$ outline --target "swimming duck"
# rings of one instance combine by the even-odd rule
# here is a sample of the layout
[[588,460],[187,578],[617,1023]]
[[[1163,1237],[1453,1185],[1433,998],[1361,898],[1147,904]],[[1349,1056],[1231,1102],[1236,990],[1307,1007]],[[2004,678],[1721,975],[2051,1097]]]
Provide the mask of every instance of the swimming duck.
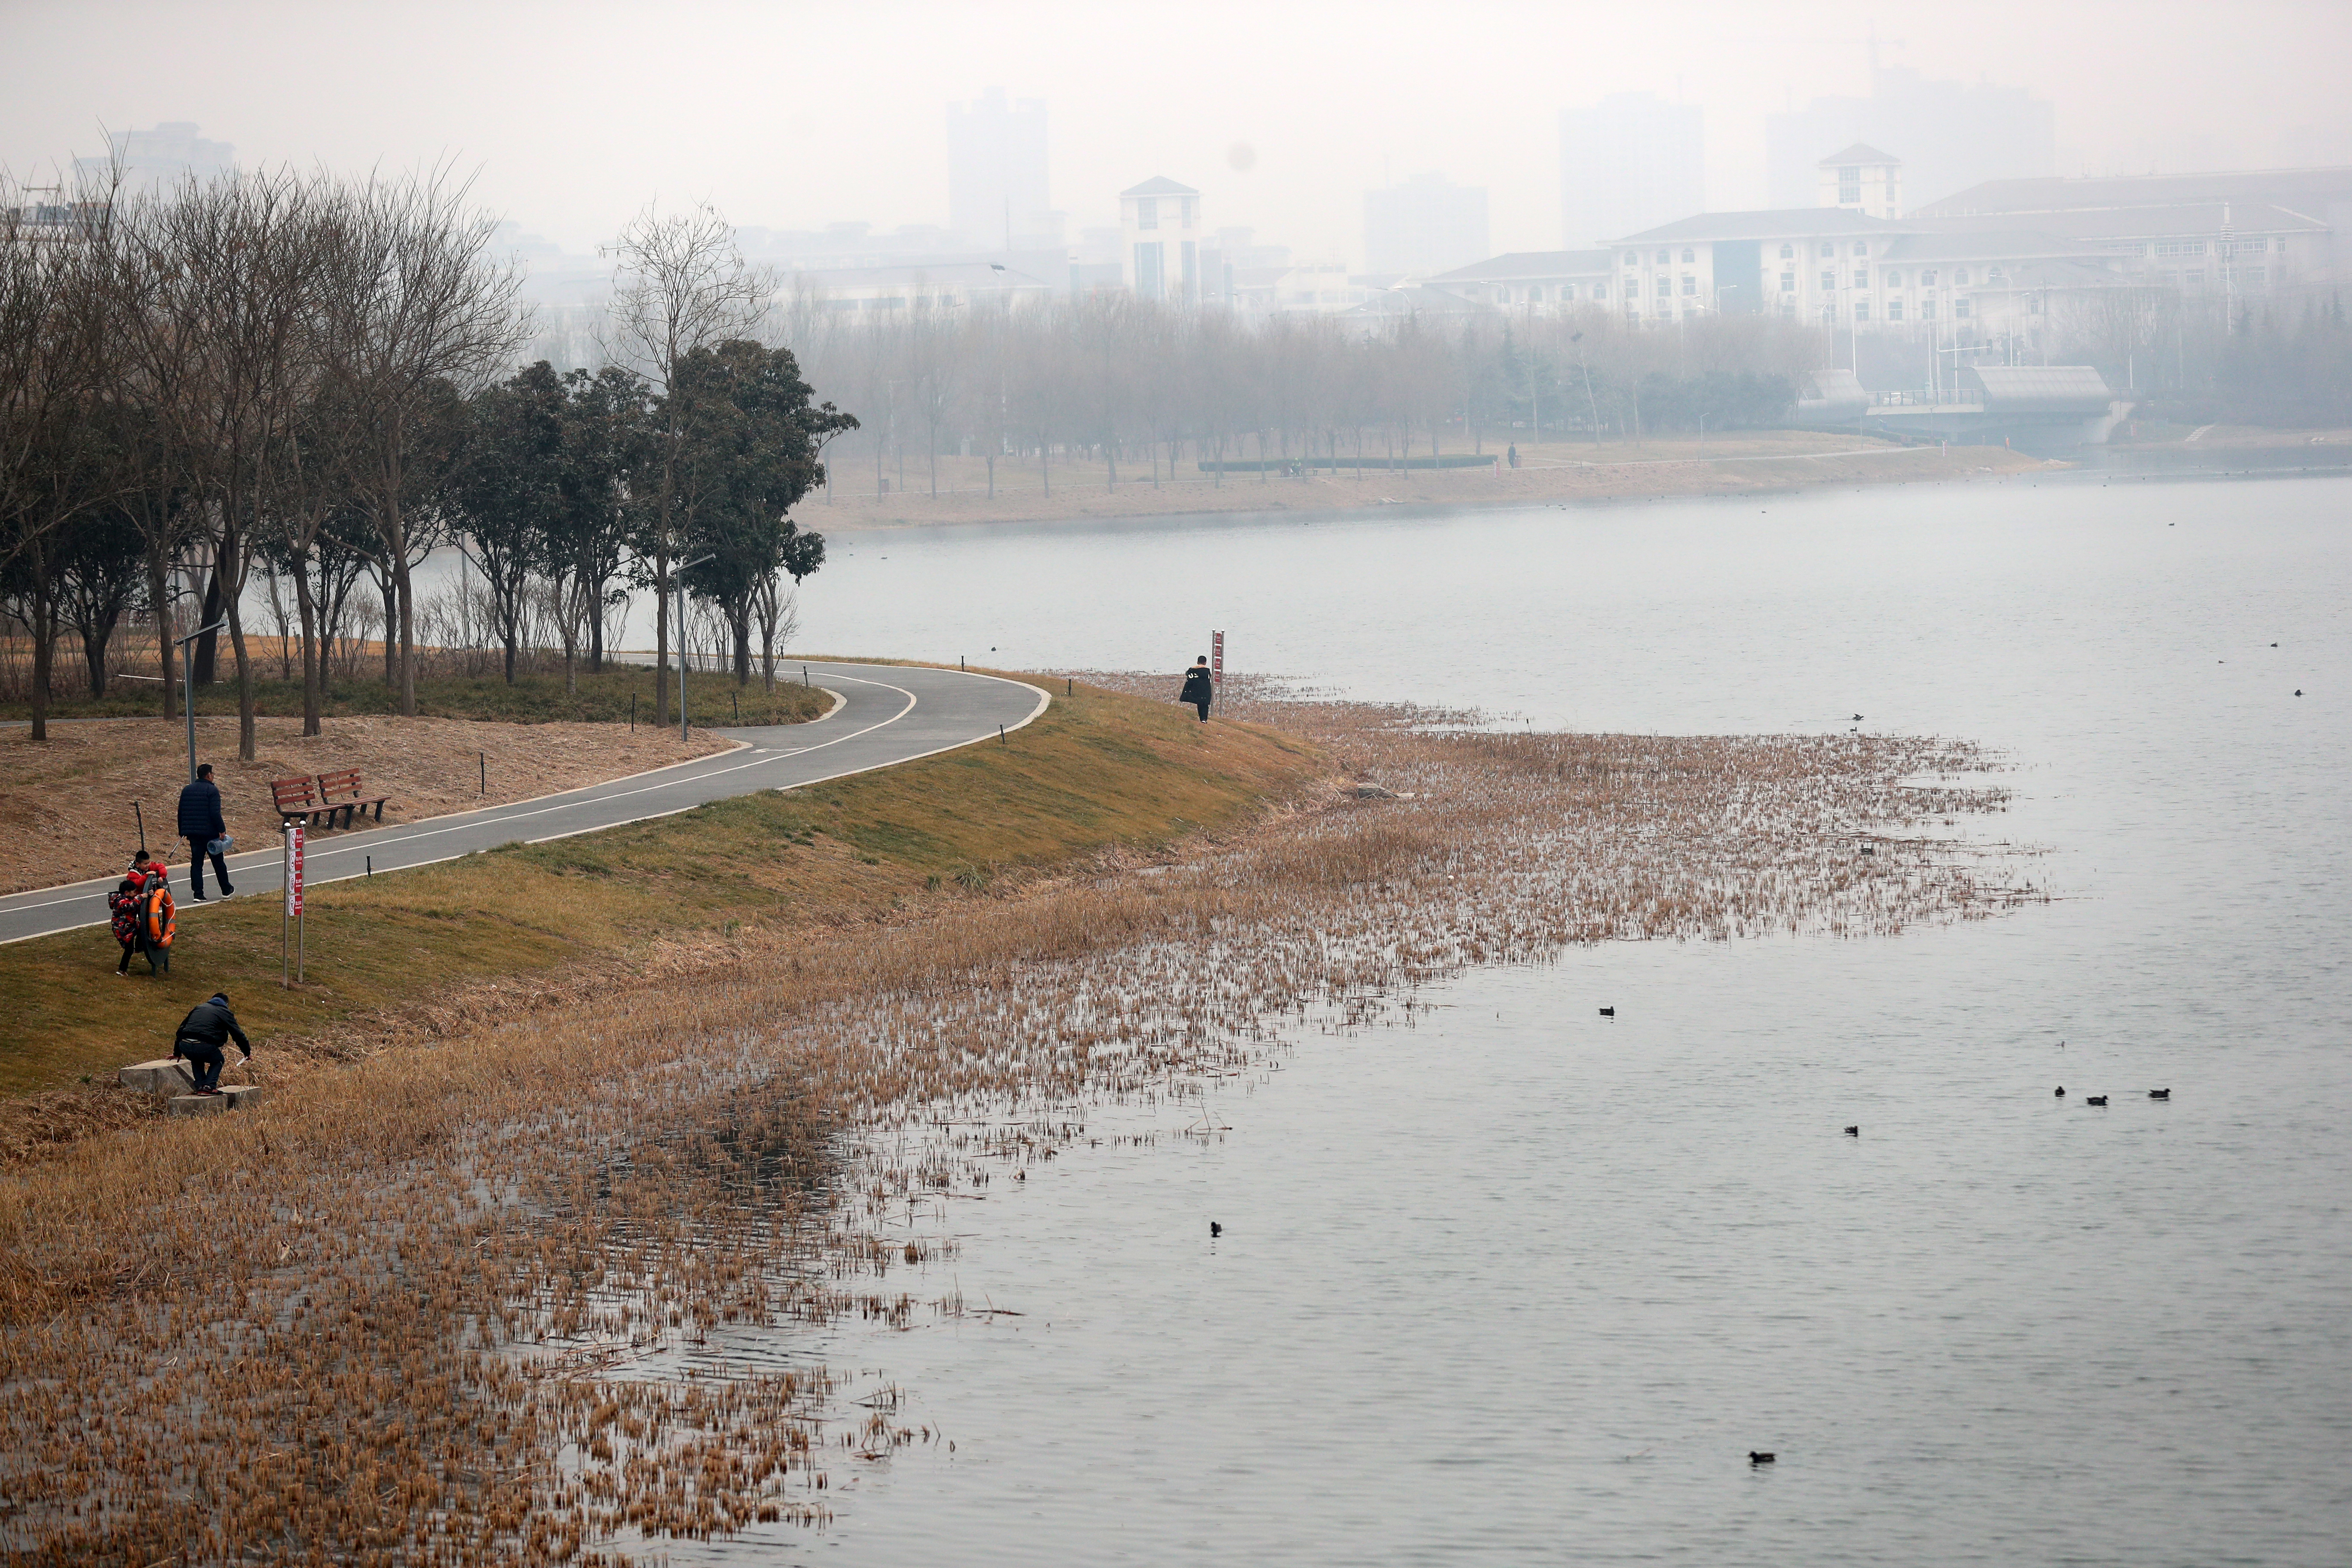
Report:
[[2168,1100],[2170,1092],[2169,1088],[2148,1090],[2148,1098],[2155,1100]]
[[2108,1103],[2108,1096],[2102,1095],[2088,1097],[2085,1103],[2093,1107],[2105,1107]]

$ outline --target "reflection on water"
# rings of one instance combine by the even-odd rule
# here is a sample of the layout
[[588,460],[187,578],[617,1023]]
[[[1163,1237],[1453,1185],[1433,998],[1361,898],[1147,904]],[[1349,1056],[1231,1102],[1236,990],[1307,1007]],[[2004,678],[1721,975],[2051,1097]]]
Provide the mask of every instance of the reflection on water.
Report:
[[2047,844],[2057,902],[1987,924],[1882,940],[1578,950],[1549,968],[1465,975],[1413,1026],[1301,1038],[1260,1078],[1216,1090],[1201,1137],[1078,1150],[950,1215],[961,1255],[890,1276],[893,1287],[1024,1313],[735,1341],[723,1356],[818,1358],[909,1391],[908,1415],[955,1441],[902,1454],[835,1495],[829,1531],[677,1550],[673,1561],[1307,1563],[2337,1563],[2352,1533],[2352,1275],[2345,1000],[2352,579],[2344,479],[2110,486],[2080,479],[1559,511],[865,536],[810,594],[812,646],[989,656],[1011,666],[1177,667],[1220,625],[1242,660],[1364,695],[1481,704],[1550,724],[1686,731],[1876,727],[1965,735],[2009,752],[2020,800],[1980,829]]

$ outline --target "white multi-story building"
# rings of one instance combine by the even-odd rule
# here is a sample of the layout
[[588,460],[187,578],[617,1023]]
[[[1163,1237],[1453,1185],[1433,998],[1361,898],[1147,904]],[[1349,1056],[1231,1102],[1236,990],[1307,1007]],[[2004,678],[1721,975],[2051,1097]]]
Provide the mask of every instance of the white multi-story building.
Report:
[[1429,278],[1427,286],[1467,301],[1507,310],[1544,313],[1568,306],[1606,306],[1621,296],[1612,249],[1508,253]]
[[1120,193],[1123,282],[1131,292],[1143,299],[1193,302],[1201,298],[1200,242],[1204,236],[1199,191],[1162,176],[1156,176]]
[[2352,212],[2352,170],[2144,181],[2023,181],[1980,187],[1907,216],[1902,210],[1901,160],[1861,143],[1821,163],[1818,206],[1697,215],[1625,237],[1616,245],[1615,300],[1630,320],[1651,324],[1682,319],[1694,312],[1766,313],[1870,334],[2036,342],[2049,316],[2118,289],[2155,289],[2247,300],[2311,295],[2334,280],[2331,225],[2312,212],[2263,195],[2341,193]]

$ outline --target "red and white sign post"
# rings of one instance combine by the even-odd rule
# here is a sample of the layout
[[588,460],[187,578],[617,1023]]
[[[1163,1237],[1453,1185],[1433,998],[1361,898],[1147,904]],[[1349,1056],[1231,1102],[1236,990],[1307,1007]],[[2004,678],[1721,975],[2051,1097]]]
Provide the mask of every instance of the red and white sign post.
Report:
[[281,984],[300,983],[305,952],[303,922],[305,825],[292,821],[284,826],[283,877],[284,906],[281,920]]
[[1224,649],[1225,633],[1222,630],[1212,630],[1212,653],[1211,665],[1213,684],[1221,687],[1224,665]]

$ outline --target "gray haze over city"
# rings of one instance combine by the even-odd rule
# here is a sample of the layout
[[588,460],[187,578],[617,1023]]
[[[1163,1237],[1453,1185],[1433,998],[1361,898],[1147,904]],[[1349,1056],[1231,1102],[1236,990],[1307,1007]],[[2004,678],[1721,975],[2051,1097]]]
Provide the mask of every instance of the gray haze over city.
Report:
[[710,201],[745,230],[810,231],[862,223],[877,234],[951,226],[950,105],[978,101],[989,89],[1045,105],[1050,208],[1067,247],[1118,224],[1118,192],[1160,175],[1199,190],[1206,228],[1240,227],[1300,258],[1384,271],[1366,250],[1366,194],[1430,173],[1485,193],[1490,253],[1596,245],[1615,235],[1570,231],[1562,199],[1562,116],[1631,93],[1699,110],[1702,153],[1660,210],[1626,214],[1618,234],[1700,210],[1811,205],[1787,170],[1839,150],[1825,136],[1888,137],[1880,110],[1969,121],[1979,132],[1952,149],[1906,146],[1907,205],[1927,205],[1982,179],[2352,163],[2352,120],[2340,73],[2352,54],[2352,7],[2324,4],[2162,5],[1986,3],[1962,8],[1806,4],[1612,6],[1199,5],[1145,26],[1096,6],[1044,5],[116,5],[15,3],[5,8],[11,88],[0,100],[0,164],[28,182],[106,149],[108,134],[183,123],[247,167],[320,164],[345,174],[449,163],[477,176],[476,196],[544,246],[586,258],[647,202]]

